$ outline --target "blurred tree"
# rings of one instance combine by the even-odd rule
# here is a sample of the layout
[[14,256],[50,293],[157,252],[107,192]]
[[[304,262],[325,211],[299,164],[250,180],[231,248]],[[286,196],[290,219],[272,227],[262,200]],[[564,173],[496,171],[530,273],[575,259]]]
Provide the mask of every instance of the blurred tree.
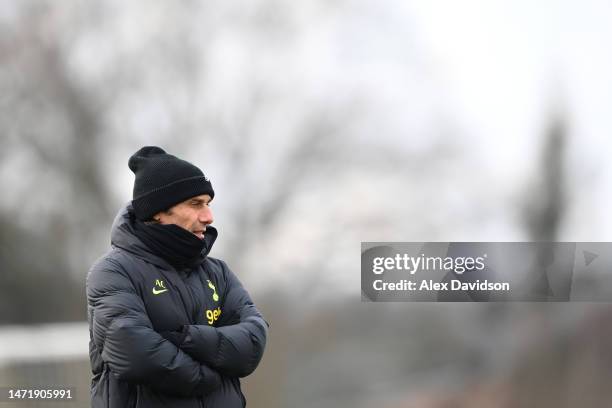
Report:
[[[537,178],[537,187],[532,189],[527,195],[528,199],[526,209],[526,227],[532,241],[545,243],[557,241],[560,227],[563,221],[563,213],[565,205],[564,188],[564,150],[566,135],[565,117],[557,111],[551,118],[550,125],[543,140],[541,164],[539,168],[541,174]],[[545,300],[553,295],[548,274],[548,267],[554,263],[552,246],[542,244],[538,246],[531,282],[529,286],[535,300]]]
[[6,136],[7,147],[0,168],[3,181],[12,193],[0,212],[2,255],[0,267],[7,279],[0,288],[3,305],[0,322],[28,322],[84,319],[83,266],[92,256],[84,242],[94,244],[99,239],[98,222],[109,217],[108,190],[100,174],[100,148],[102,143],[95,97],[78,86],[68,68],[66,61],[67,50],[57,26],[58,16],[50,5],[32,3],[17,10],[17,19],[12,26],[4,28],[0,49],[2,68],[0,75],[4,103],[0,126]]
[[528,196],[526,215],[526,223],[531,239],[535,241],[551,242],[556,240],[563,220],[563,214],[565,206],[564,185],[565,187],[564,173],[566,133],[565,117],[556,111],[550,121],[549,127],[546,131],[542,151],[539,177],[536,177],[538,187],[531,190]]

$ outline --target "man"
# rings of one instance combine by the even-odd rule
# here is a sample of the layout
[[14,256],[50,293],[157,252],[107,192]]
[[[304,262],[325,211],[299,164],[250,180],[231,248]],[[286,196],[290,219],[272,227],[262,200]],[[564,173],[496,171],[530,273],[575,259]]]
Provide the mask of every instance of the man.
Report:
[[262,358],[267,336],[267,324],[238,279],[222,260],[207,257],[217,236],[217,230],[209,225],[214,221],[209,205],[215,194],[210,181],[197,167],[154,146],[141,148],[129,159],[128,166],[135,174],[133,199],[117,216],[112,227],[110,251],[93,265],[87,277],[88,318],[90,333],[90,358],[93,375],[91,391],[92,407],[216,407],[231,408],[246,406],[239,379],[252,373]]

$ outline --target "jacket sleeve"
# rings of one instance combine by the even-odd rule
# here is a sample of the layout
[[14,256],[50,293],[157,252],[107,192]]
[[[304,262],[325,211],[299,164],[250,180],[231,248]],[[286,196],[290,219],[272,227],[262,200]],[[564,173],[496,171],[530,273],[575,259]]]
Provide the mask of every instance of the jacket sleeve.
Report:
[[184,328],[187,333],[180,347],[200,362],[208,364],[222,374],[233,377],[245,377],[253,372],[262,358],[266,343],[268,329],[268,325],[253,303],[248,293],[231,270],[222,263],[228,284],[221,312],[230,314],[229,319],[236,323],[220,327],[216,327],[205,325],[189,325]]
[[108,258],[93,266],[87,278],[87,293],[88,303],[93,311],[92,326],[93,340],[101,354],[102,359],[117,378],[138,383],[144,383],[162,392],[182,396],[203,395],[217,388],[221,381],[219,373],[204,364],[199,363],[154,331],[147,315],[143,301],[137,293],[129,277],[120,265]]

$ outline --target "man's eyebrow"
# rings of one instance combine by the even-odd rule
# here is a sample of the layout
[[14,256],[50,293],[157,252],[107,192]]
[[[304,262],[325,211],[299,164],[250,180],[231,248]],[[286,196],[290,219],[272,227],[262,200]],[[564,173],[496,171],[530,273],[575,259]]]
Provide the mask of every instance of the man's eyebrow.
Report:
[[[206,203],[206,200],[201,198],[192,198],[188,200],[189,202]],[[208,202],[209,202],[213,200],[209,200]]]

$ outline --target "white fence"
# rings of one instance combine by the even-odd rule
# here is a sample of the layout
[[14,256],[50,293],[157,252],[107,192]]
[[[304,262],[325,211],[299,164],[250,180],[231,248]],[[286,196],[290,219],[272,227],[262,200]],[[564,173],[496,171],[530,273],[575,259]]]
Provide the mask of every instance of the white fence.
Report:
[[20,326],[15,325],[9,326],[0,326],[0,367],[12,364],[30,362],[39,363],[72,360],[79,360],[88,358],[88,350],[89,334],[87,322],[76,322],[74,323],[62,323]]
[[65,406],[73,408],[89,406],[89,392],[91,376],[88,354],[89,331],[86,322],[76,322],[21,326],[22,325],[0,326],[0,387],[6,388],[27,389],[71,388],[73,397],[72,401],[26,400],[8,402],[3,396],[4,402],[0,401],[0,407],[32,408]]

